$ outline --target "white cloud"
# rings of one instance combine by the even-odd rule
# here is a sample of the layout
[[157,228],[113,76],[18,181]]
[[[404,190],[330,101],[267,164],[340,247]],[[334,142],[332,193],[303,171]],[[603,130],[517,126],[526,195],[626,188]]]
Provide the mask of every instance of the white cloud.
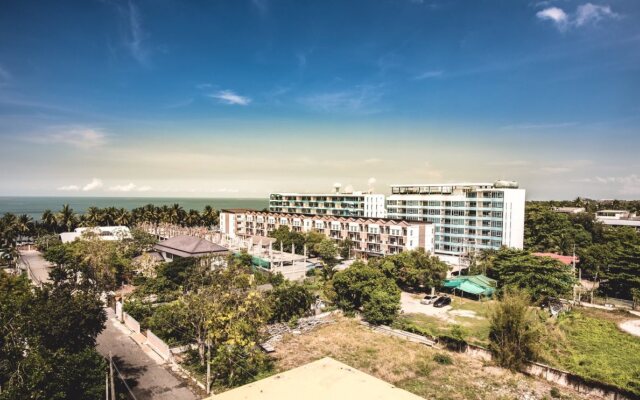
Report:
[[555,7],[550,7],[537,12],[536,15],[539,18],[543,20],[550,20],[557,24],[566,24],[568,21],[568,16],[561,8]]
[[82,191],[90,191],[101,188],[103,185],[103,181],[97,178],[93,178],[92,181],[82,187]]
[[153,189],[149,186],[141,186],[137,188],[137,191],[140,192],[146,192],[151,190]]
[[68,129],[29,138],[30,141],[42,144],[64,144],[79,148],[86,149],[97,147],[104,145],[106,142],[107,135],[96,129],[84,128],[71,128]]
[[136,188],[136,185],[132,183],[129,183],[125,185],[116,185],[109,188],[109,191],[130,192]]
[[230,90],[223,90],[216,93],[208,95],[209,97],[217,99],[222,103],[232,105],[241,105],[246,106],[252,101],[251,98],[239,95],[234,92]]
[[77,191],[81,189],[76,185],[68,185],[66,186],[62,186],[57,188],[58,191]]
[[618,17],[618,14],[613,12],[609,5],[605,6],[595,5],[591,3],[587,3],[582,5],[577,8],[575,20],[575,26],[581,26],[590,23],[596,23],[601,20],[605,18],[614,18]]
[[575,122],[559,122],[555,123],[523,123],[504,126],[500,129],[505,129],[509,130],[514,129],[551,129],[567,127],[574,126],[578,124]]
[[594,178],[587,178],[579,180],[580,182],[598,184],[610,186],[618,186],[618,193],[624,195],[640,195],[640,175],[634,174],[624,176],[610,176],[606,177],[598,176]]
[[591,3],[586,3],[577,7],[575,13],[568,15],[563,9],[556,7],[549,7],[537,12],[536,15],[539,19],[552,21],[559,30],[563,31],[571,27],[580,27],[590,24],[594,24],[606,18],[616,18],[620,15],[611,10],[610,6],[595,5]]
[[367,182],[369,188],[372,188],[375,184],[377,181],[375,177],[370,177]]
[[417,80],[421,80],[433,78],[438,78],[443,76],[444,72],[441,70],[433,70],[431,71],[427,71],[420,74],[413,79]]

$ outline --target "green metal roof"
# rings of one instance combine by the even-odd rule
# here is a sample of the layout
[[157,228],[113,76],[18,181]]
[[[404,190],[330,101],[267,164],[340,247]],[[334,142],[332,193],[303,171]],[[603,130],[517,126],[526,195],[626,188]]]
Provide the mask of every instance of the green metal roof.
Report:
[[470,294],[491,296],[495,291],[496,281],[483,275],[475,275],[471,276],[461,276],[454,278],[445,280],[443,286],[445,287],[457,289]]

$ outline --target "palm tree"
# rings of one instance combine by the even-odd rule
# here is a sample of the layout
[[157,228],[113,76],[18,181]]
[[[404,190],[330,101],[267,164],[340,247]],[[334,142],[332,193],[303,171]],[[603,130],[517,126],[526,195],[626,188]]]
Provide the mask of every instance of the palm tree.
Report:
[[169,222],[176,224],[183,225],[184,223],[185,212],[183,208],[177,203],[173,204],[169,211]]
[[122,208],[121,208],[117,210],[116,211],[114,218],[114,223],[117,225],[125,226],[129,226],[130,225],[132,220],[131,215],[126,209]]
[[190,209],[184,220],[187,226],[192,227],[197,226],[201,224],[201,218],[200,214],[197,210],[191,209]]
[[41,220],[47,230],[52,230],[57,233],[57,224],[56,217],[50,209],[45,209],[47,210],[44,210],[42,215]]
[[88,208],[84,215],[88,224],[91,226],[99,226],[101,223],[103,218],[103,214],[101,210],[98,208],[94,206]]
[[68,204],[64,204],[61,209],[56,218],[60,226],[68,231],[72,231],[77,223],[77,217],[74,213],[73,209]]
[[218,224],[219,220],[219,211],[213,208],[209,205],[206,205],[202,214],[204,226],[210,227]]
[[17,231],[22,237],[31,236],[34,230],[34,225],[33,218],[26,214],[23,214],[18,217],[16,224]]

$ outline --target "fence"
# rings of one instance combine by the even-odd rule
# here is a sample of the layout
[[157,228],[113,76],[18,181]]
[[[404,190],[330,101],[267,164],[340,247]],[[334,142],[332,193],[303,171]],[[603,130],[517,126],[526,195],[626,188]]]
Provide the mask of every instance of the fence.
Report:
[[[560,386],[567,387],[582,394],[596,396],[608,400],[631,400],[638,397],[632,393],[623,389],[611,385],[596,381],[587,379],[566,371],[560,370],[547,365],[535,362],[526,362],[522,370],[523,373],[544,379]],[[362,321],[362,324],[367,326],[378,332],[434,347],[438,343],[424,336],[385,326],[375,326]],[[493,357],[492,353],[487,349],[476,345],[466,344],[460,351],[474,358],[480,359],[484,361],[491,361]]]
[[147,340],[146,344],[150,347],[159,355],[166,361],[172,361],[172,353],[170,347],[163,341],[154,334],[149,330],[146,330],[146,336]]
[[123,311],[123,321],[126,327],[133,331],[137,333],[141,333],[140,325],[138,321],[137,321],[127,313]]

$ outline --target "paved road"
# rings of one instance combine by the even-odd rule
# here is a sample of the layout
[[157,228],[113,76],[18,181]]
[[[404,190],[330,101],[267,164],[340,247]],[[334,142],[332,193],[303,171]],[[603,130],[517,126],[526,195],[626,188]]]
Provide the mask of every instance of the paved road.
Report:
[[106,328],[97,338],[98,345],[97,350],[107,358],[111,350],[117,366],[138,400],[152,399],[157,400],[194,400],[199,398],[190,389],[186,384],[171,374],[161,363],[161,359],[150,349],[143,350],[132,338],[127,328],[115,319],[115,314],[111,309],[107,309],[109,318],[106,323]]
[[40,252],[36,250],[24,250],[20,252],[20,266],[24,269],[28,269],[28,276],[35,283],[39,285],[40,283],[49,281],[49,271],[53,265],[45,260]]

